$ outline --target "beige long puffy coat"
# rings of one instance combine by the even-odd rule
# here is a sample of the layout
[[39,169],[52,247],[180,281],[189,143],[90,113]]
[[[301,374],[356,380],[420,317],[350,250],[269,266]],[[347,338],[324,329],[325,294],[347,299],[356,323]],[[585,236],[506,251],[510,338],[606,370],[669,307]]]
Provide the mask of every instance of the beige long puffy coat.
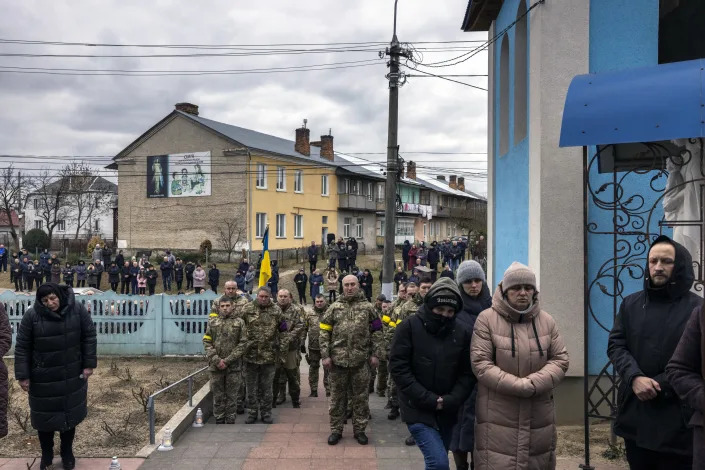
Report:
[[569,364],[568,352],[552,317],[540,308],[537,294],[531,310],[521,315],[507,303],[502,294],[501,283],[493,296],[492,307],[482,312],[475,323],[471,347],[471,364],[478,381],[478,389],[476,405],[475,448],[475,470],[544,470],[555,469],[556,432],[553,390],[564,377]]

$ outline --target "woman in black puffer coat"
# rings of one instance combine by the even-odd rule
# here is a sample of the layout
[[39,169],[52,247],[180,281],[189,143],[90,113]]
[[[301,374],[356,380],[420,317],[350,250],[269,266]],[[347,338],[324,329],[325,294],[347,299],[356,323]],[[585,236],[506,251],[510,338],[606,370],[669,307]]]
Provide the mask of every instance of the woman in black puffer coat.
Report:
[[74,469],[75,463],[72,447],[76,427],[87,415],[87,380],[97,365],[96,349],[97,345],[95,329],[90,315],[82,305],[76,301],[71,288],[47,282],[37,290],[35,303],[24,315],[18,331],[15,349],[15,376],[23,390],[28,391],[32,425],[38,432],[42,453],[40,469],[49,468],[53,459],[54,432],[59,431],[61,439],[61,456],[64,469]]
[[[477,316],[492,305],[492,298],[485,278],[485,274],[480,264],[473,260],[467,260],[460,264],[457,273],[457,281],[463,304],[462,310],[456,316],[458,322],[464,323],[472,333]],[[470,395],[459,410],[458,421],[454,427],[450,447],[455,461],[456,469],[461,470],[474,469],[474,463],[468,460],[468,455],[472,455],[474,446],[475,406],[477,391],[476,385]]]

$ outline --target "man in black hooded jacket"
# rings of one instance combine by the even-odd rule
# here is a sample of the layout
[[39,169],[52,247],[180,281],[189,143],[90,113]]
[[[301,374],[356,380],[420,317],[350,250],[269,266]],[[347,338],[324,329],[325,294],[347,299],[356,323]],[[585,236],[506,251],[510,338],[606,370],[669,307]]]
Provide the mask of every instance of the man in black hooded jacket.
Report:
[[628,462],[633,470],[667,470],[690,469],[692,464],[692,434],[686,425],[692,413],[678,397],[665,375],[665,368],[679,342],[691,312],[703,300],[690,291],[694,278],[691,256],[684,247],[665,236],[658,236],[649,249],[643,290],[625,297],[609,337],[607,353],[621,379],[618,395],[618,407],[614,430],[616,434],[624,438]]

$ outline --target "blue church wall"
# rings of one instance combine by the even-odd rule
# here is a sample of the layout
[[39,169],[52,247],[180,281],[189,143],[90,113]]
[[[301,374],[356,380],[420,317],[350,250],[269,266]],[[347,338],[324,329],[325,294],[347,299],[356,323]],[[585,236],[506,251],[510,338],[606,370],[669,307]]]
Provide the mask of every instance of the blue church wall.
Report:
[[[493,105],[495,121],[494,146],[494,202],[493,206],[495,223],[494,232],[494,279],[490,281],[495,285],[500,281],[505,270],[514,261],[528,263],[529,180],[529,167],[528,122],[526,137],[515,145],[514,140],[514,80],[515,28],[511,28],[507,33],[509,46],[509,96],[501,96],[500,75],[501,39],[495,43],[495,64],[494,77],[495,101]],[[495,32],[501,31],[516,20],[517,11],[521,1],[527,5],[525,0],[508,0],[504,2],[495,24]],[[509,144],[509,151],[500,156],[500,100],[508,99],[509,107],[509,133],[507,137]],[[527,36],[531,35],[527,27]],[[527,55],[529,41],[527,37]]]
[[[658,64],[658,30],[659,0],[641,0],[637,9],[632,0],[591,0],[590,11],[589,69],[591,73],[599,73]],[[590,233],[588,237],[588,282],[598,279],[610,294],[605,294],[596,282],[590,291],[590,302],[593,316],[608,330],[613,325],[613,314],[620,304],[623,297],[641,289],[643,285],[643,271],[637,268],[632,270],[632,275],[627,268],[620,272],[621,294],[613,298],[612,264],[614,240],[613,235]],[[631,195],[640,194],[644,196],[643,207],[647,212],[652,208],[660,194],[649,189],[654,172],[638,175],[631,173],[622,182],[623,196],[622,201],[626,201]],[[589,361],[591,374],[598,374],[607,361],[606,351],[608,334],[595,320],[589,323]],[[613,232],[613,213],[597,207],[589,196],[588,219],[595,224],[595,232]],[[636,246],[636,237],[619,236],[618,247],[631,246],[632,254],[639,253],[630,261],[645,267],[647,246]],[[612,182],[613,174],[597,174],[597,164],[593,164],[589,177],[591,186],[595,192],[604,184]],[[606,186],[604,191],[597,195],[603,200],[612,202],[613,186]],[[639,220],[631,220],[625,230],[639,231],[646,229],[639,226]],[[659,221],[663,214],[660,204],[656,204],[655,217]],[[655,182],[654,187],[661,189],[665,186],[665,177]],[[589,148],[589,159],[596,153],[596,148]],[[617,173],[617,181],[626,173]],[[670,235],[670,230],[664,230],[665,234]],[[632,202],[632,207],[640,202]],[[657,224],[652,222],[651,229]]]

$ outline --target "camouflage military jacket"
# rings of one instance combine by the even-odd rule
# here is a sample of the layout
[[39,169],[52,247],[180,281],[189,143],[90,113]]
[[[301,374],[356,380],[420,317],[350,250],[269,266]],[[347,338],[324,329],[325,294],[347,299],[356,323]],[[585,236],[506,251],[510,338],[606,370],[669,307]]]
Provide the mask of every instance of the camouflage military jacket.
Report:
[[327,307],[319,311],[314,306],[313,312],[307,313],[306,320],[306,325],[308,337],[308,349],[313,350],[320,350],[320,324],[323,314],[327,311]]
[[244,321],[233,314],[228,316],[224,316],[213,313],[210,316],[203,342],[209,366],[209,371],[219,371],[217,365],[222,358],[230,370],[236,370],[240,369],[241,363],[241,358],[245,351],[248,343],[247,332]]
[[288,307],[285,311],[282,309],[282,313],[287,323],[288,331],[286,341],[289,351],[299,350],[302,343],[305,338],[306,331],[305,324],[305,313],[304,309],[301,305],[292,303]]
[[331,358],[335,365],[343,367],[356,367],[362,365],[373,355],[381,359],[386,359],[383,342],[381,320],[377,315],[372,304],[366,301],[363,292],[359,291],[356,295],[351,298],[343,296],[331,305],[322,317],[320,324],[320,341],[321,355],[322,359]]
[[272,303],[265,307],[260,307],[256,299],[243,308],[243,319],[247,329],[250,346],[244,356],[244,361],[256,364],[274,364],[280,352],[280,343],[283,335],[280,330],[284,329],[286,321],[280,309],[276,304]]
[[[230,298],[234,304],[233,315],[239,318],[243,318],[243,308],[250,303],[243,297],[236,295]],[[218,315],[219,309],[219,302],[222,297],[216,297],[211,304],[211,316],[214,314]]]
[[399,315],[401,308],[407,300],[398,298],[387,311],[387,314],[382,314],[384,344],[386,352],[389,353],[397,324],[401,322]]
[[403,304],[399,307],[398,320],[402,320],[402,321],[412,315],[416,314],[419,308],[423,303],[423,298],[418,294],[413,295],[415,296]]

